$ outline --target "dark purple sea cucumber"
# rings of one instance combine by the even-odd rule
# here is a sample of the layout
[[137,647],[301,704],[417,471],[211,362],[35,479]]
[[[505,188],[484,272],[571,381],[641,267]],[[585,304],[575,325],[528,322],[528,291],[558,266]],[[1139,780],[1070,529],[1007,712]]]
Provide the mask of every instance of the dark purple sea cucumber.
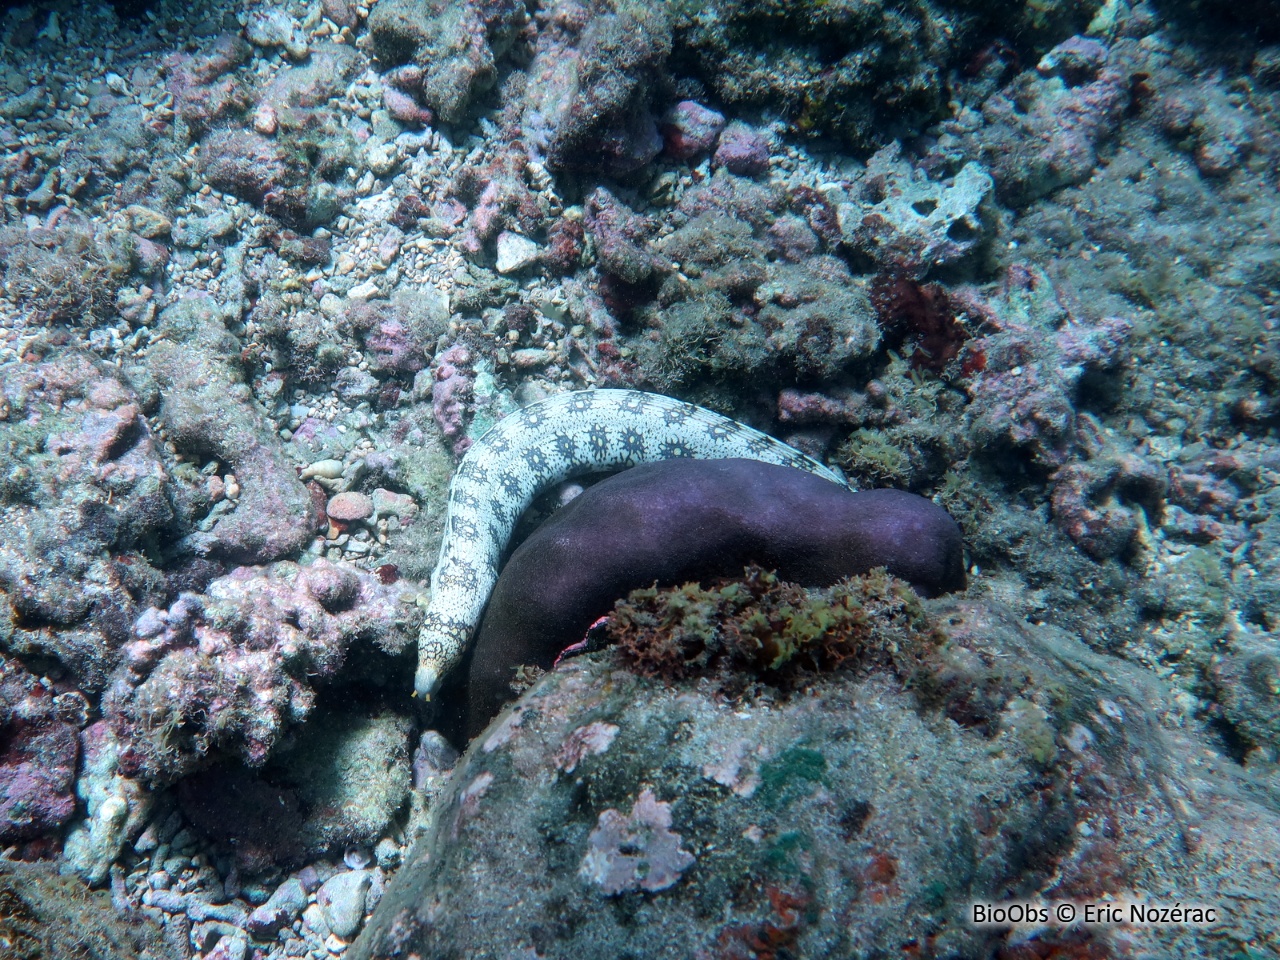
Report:
[[962,530],[942,508],[917,495],[891,489],[853,492],[807,471],[745,459],[671,460],[631,468],[590,488],[545,522],[516,550],[498,578],[483,619],[471,663],[468,685],[468,734],[476,735],[508,698],[514,667],[526,663],[549,668],[564,648],[582,638],[590,625],[633,589],[738,574],[752,561],[805,586],[822,586],[883,566],[927,597],[962,589],[965,585]]

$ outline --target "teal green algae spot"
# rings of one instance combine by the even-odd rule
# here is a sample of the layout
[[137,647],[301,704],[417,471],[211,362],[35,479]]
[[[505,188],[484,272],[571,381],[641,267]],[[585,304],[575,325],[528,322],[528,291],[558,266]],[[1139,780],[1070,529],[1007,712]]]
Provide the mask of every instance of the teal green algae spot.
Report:
[[788,805],[795,800],[812,792],[813,785],[826,785],[827,762],[820,752],[809,748],[798,747],[787,750],[776,758],[764,762],[760,769],[761,785],[757,795],[764,805],[777,809]]
[[799,831],[788,831],[779,835],[768,848],[763,861],[771,875],[789,877],[803,872],[797,863],[797,855],[808,851],[813,847],[812,839],[806,834]]

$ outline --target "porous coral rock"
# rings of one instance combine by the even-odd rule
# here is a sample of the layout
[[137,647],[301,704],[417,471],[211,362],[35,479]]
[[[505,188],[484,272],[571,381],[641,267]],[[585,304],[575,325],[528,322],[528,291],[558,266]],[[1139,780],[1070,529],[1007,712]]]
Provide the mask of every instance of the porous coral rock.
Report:
[[184,594],[167,609],[140,618],[123,667],[114,679],[103,708],[128,752],[128,763],[149,780],[168,783],[220,756],[237,757],[249,765],[262,765],[291,727],[304,721],[314,706],[316,685],[332,679],[342,666],[350,646],[359,640],[395,653],[409,641],[406,611],[401,606],[406,584],[385,584],[376,576],[321,560],[304,567],[287,561],[260,568],[243,567],[211,583],[204,594]]
[[1120,377],[1125,367],[1124,345],[1133,327],[1124,317],[1110,317],[1089,323],[1065,306],[1056,286],[1042,271],[1017,264],[1007,270],[1003,284],[986,295],[970,288],[953,294],[953,300],[968,313],[970,328],[985,335],[967,341],[960,356],[961,367],[969,371],[965,387],[971,398],[966,412],[967,430],[975,449],[996,460],[1011,452],[1025,456],[1041,469],[1061,467],[1078,448],[1077,406],[1088,410],[1085,386],[1101,397],[1121,389]]
[[1077,545],[1095,559],[1101,560],[1120,555],[1129,550],[1145,521],[1142,510],[1157,516],[1162,497],[1168,486],[1167,476],[1158,466],[1132,454],[1117,454],[1109,452],[1082,462],[1071,462],[1053,474],[1052,506],[1054,519]]
[[167,74],[166,87],[174,99],[174,108],[182,132],[199,137],[224,118],[243,112],[251,102],[250,94],[245,85],[232,73],[252,56],[251,46],[237,34],[222,34],[205,50],[195,54],[174,54],[166,59]]
[[603,272],[627,285],[637,285],[649,280],[654,273],[664,268],[666,262],[653,250],[650,240],[658,227],[651,218],[637,215],[605,188],[600,186],[588,197],[584,207],[584,225],[594,245],[596,255]]
[[77,796],[83,804],[84,817],[73,824],[67,833],[64,852],[66,863],[85,881],[95,886],[106,881],[128,838],[139,833],[148,819],[155,797],[142,783],[131,775],[136,772],[125,763],[126,749],[107,720],[97,720],[82,733],[83,766],[76,784]]
[[1129,77],[1121,70],[1107,67],[1085,81],[1075,75],[1045,77],[1027,70],[982,105],[984,127],[970,138],[969,154],[986,165],[995,179],[998,196],[1016,209],[1059,189],[1085,181],[1097,166],[1099,146],[1115,134],[1131,96]]
[[432,348],[445,329],[449,315],[447,300],[434,289],[429,288],[422,291],[399,290],[388,300],[353,300],[349,302],[342,319],[361,339],[375,370],[388,374],[413,374],[425,367]]
[[[653,300],[634,310],[639,333],[631,342],[646,381],[664,393],[688,387],[704,379],[723,383],[773,370],[807,379],[827,379],[874,352],[881,339],[865,288],[856,283],[844,261],[819,252],[795,262],[769,259],[768,251],[775,241],[769,231],[789,206],[782,193],[718,170],[704,187],[686,193],[677,207],[684,224],[661,239],[653,253],[639,247],[645,263],[680,263],[681,271],[663,270]],[[802,224],[791,223],[792,232],[804,230]],[[601,288],[608,303],[611,288]]]
[[207,517],[206,527],[191,535],[187,544],[194,550],[241,562],[269,561],[298,551],[314,534],[316,519],[308,492],[285,457],[276,431],[253,401],[240,366],[231,358],[240,356],[240,344],[226,328],[218,305],[208,296],[194,296],[174,302],[161,313],[158,328],[162,336],[152,346],[145,363],[162,390],[159,415],[173,442],[186,453],[203,458],[215,457],[233,468],[241,489],[239,499]]
[[435,0],[386,0],[375,6],[367,24],[374,54],[385,69],[410,64],[419,69],[418,84],[423,101],[447,124],[460,121],[473,98],[491,87],[497,79],[497,63],[509,49],[527,20],[525,4],[501,0],[490,2]]
[[0,422],[0,501],[5,533],[0,539],[0,596],[13,617],[0,632],[0,644],[8,653],[53,657],[83,689],[101,689],[140,602],[163,595],[164,580],[147,555],[171,534],[173,485],[137,396],[114,372],[84,354],[69,352],[45,362],[8,364],[0,368],[0,398],[7,415]]
[[461,237],[462,248],[469,254],[477,254],[508,228],[513,228],[525,235],[533,235],[543,228],[550,211],[547,198],[533,189],[528,176],[530,157],[522,142],[516,141],[502,149],[485,165],[464,164],[450,183],[449,192],[472,207]]
[[715,164],[736,175],[750,177],[760,177],[768,172],[770,149],[768,139],[757,130],[740,121],[733,121],[722,131],[713,159]]
[[110,194],[136,171],[145,170],[159,137],[159,131],[148,119],[146,111],[139,103],[121,103],[110,108],[106,115],[76,134],[66,146],[60,159],[60,172],[69,193],[87,198]]
[[661,127],[667,154],[678,160],[687,160],[709,152],[714,148],[721,131],[725,128],[726,119],[723,115],[697,102],[686,100],[678,103],[663,116]]
[[470,441],[465,434],[465,427],[470,418],[469,406],[474,397],[473,384],[475,373],[471,368],[474,359],[472,353],[465,345],[455,344],[437,355],[432,376],[431,395],[433,416],[446,442],[459,457],[470,447]]
[[549,10],[528,69],[520,127],[531,149],[555,170],[598,171],[620,177],[643,168],[663,147],[652,110],[671,49],[671,15],[666,6],[626,0],[561,0]]
[[886,268],[920,277],[934,268],[953,264],[969,255],[990,234],[989,217],[984,217],[982,206],[993,186],[992,179],[979,163],[967,163],[946,182],[933,181],[901,156],[901,146],[896,142],[881,149],[869,159],[865,170],[848,192],[847,198],[828,197],[834,201],[844,242],[852,251]]
[[675,51],[681,68],[699,78],[721,101],[739,107],[764,107],[777,111],[800,132],[831,135],[860,151],[880,146],[885,121],[920,123],[938,110],[942,87],[938,64],[945,62],[954,27],[964,25],[963,17],[950,18],[947,32],[933,28],[934,9],[914,2],[894,5],[845,0],[791,2],[732,0],[717,4],[714,17],[705,15],[701,3],[675,3]]
[[342,95],[349,80],[358,72],[365,61],[354,48],[342,45],[326,44],[322,48],[311,52],[305,63],[292,65],[280,70],[264,90],[259,102],[270,106],[278,112],[291,108],[309,109],[325,105],[330,98]]
[[28,673],[16,660],[0,655],[0,785],[0,842],[7,844],[51,833],[68,820],[77,808],[72,788],[79,759],[79,743],[74,714],[67,715],[74,699],[84,708],[84,699],[77,695],[57,694]]

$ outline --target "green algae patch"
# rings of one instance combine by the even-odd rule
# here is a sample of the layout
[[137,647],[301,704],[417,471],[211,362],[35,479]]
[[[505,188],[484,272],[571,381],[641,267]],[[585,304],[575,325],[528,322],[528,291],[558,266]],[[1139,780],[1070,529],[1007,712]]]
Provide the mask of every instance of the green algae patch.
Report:
[[826,758],[818,751],[810,748],[797,747],[786,751],[776,758],[761,764],[760,773],[761,784],[758,795],[761,802],[771,808],[782,808],[799,796],[811,794],[816,787],[828,783]]

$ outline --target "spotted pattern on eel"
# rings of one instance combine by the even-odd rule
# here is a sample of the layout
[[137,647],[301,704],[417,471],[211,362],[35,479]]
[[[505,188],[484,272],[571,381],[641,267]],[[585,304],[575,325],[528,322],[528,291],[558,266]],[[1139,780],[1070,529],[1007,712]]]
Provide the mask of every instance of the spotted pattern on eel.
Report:
[[537,495],[555,483],[574,476],[680,457],[707,459],[746,458],[804,469],[843,485],[844,481],[828,467],[768,435],[704,408],[656,394],[620,389],[601,389],[565,393],[530,405],[502,419],[471,447],[459,465],[451,485],[440,555],[431,579],[431,599],[418,637],[417,695],[429,698],[445,674],[458,662],[475,631],[498,575],[498,563],[519,517]]

